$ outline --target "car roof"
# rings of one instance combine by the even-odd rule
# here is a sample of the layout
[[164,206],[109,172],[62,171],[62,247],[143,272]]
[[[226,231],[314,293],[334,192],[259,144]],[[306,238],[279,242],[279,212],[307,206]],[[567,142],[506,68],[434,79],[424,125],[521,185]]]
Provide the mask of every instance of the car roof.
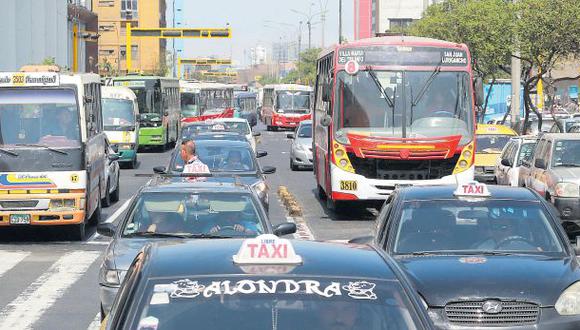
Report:
[[560,140],[580,140],[580,134],[576,133],[546,133],[541,136],[541,139]]
[[242,147],[247,146],[245,147],[251,148],[251,147],[248,141],[244,139],[245,140],[239,139],[241,140],[222,140],[218,139],[214,140],[213,139],[209,140],[202,140],[196,141],[196,145],[206,145],[215,146],[238,147]]
[[195,180],[195,178],[191,178],[180,176],[163,175],[159,176],[155,176],[149,183],[149,184],[143,187],[142,192],[209,192],[232,193],[252,193],[249,187],[238,182],[235,177],[224,177],[220,176],[216,177],[208,177],[203,180]]
[[[401,195],[404,201],[423,200],[454,199],[458,199],[453,195],[458,185],[434,185],[430,186],[414,186],[401,188]],[[538,197],[530,190],[526,188],[505,186],[487,185],[488,190],[491,195],[491,197],[484,197],[489,200],[515,200],[538,201]]]
[[[148,277],[152,278],[172,276],[170,277],[205,276],[210,275],[217,276],[246,274],[242,268],[234,263],[232,259],[239,249],[244,240],[238,239],[230,239],[226,240],[196,240],[182,241],[178,244],[165,242],[154,243],[150,248],[149,254]],[[397,279],[386,259],[373,248],[365,245],[350,245],[339,243],[331,243],[297,240],[291,240],[292,244],[297,254],[302,257],[303,263],[295,267],[289,272],[280,275],[339,277],[364,278],[374,278],[388,280],[393,280]]]

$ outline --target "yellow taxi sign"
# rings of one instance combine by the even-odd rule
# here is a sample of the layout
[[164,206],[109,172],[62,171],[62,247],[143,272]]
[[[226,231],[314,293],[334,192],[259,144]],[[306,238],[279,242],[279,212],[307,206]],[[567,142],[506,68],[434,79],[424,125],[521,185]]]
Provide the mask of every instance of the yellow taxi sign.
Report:
[[302,263],[302,258],[296,254],[290,241],[271,234],[264,234],[255,238],[247,239],[243,242],[237,254],[232,257],[235,264],[242,265],[294,265]]
[[466,184],[462,184],[458,185],[457,189],[455,190],[454,195],[460,197],[487,197],[491,196],[486,184],[481,183],[473,181]]

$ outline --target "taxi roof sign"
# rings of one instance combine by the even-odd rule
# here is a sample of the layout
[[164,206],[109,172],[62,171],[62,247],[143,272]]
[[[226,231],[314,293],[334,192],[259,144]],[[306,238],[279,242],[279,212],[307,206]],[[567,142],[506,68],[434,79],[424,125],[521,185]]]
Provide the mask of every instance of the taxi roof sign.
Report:
[[466,184],[462,184],[458,185],[457,189],[455,190],[454,195],[460,197],[487,197],[492,196],[485,184],[477,182],[478,181],[473,181]]
[[235,264],[242,265],[294,265],[302,263],[302,258],[296,254],[290,241],[271,234],[264,234],[255,238],[247,239],[243,242],[237,254],[232,257]]
[[60,74],[53,72],[0,72],[0,87],[35,87],[58,86],[60,85]]

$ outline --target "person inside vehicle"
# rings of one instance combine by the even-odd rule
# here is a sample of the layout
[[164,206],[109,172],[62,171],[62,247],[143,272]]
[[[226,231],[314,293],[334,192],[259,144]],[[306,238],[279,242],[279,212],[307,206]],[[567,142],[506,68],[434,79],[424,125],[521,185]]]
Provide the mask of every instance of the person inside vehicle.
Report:
[[357,304],[341,301],[331,303],[327,303],[320,307],[319,312],[319,325],[316,329],[329,330],[346,330],[355,329],[358,317],[358,309]]
[[533,246],[530,241],[522,236],[521,232],[518,231],[516,227],[516,219],[503,216],[490,219],[490,223],[487,227],[487,234],[488,238],[481,242],[475,244],[472,248],[479,250],[529,250],[540,249]]
[[147,227],[147,232],[156,233],[179,233],[184,232],[185,228],[183,220],[179,214],[174,212],[150,212],[150,216],[151,224]]
[[205,233],[215,234],[224,231],[232,231],[243,234],[248,235],[258,235],[261,231],[258,227],[257,222],[249,219],[244,219],[243,212],[239,211],[230,211],[228,212],[221,212],[217,218],[213,221],[207,225],[203,231]]
[[45,134],[44,139],[52,137],[64,137],[69,140],[78,140],[79,129],[78,122],[74,120],[74,116],[72,111],[67,108],[56,108],[54,116],[49,116],[56,121],[51,131],[47,134]]
[[181,157],[184,161],[183,172],[185,174],[209,174],[211,173],[208,166],[199,159],[196,154],[196,149],[195,142],[192,140],[183,139],[181,147]]
[[398,252],[411,252],[430,251],[447,250],[451,248],[450,244],[453,240],[452,230],[455,225],[456,219],[454,215],[450,211],[438,209],[426,208],[418,208],[413,210],[412,219],[406,221],[403,226],[401,233],[402,238],[397,247]]
[[228,157],[224,167],[223,166],[223,170],[228,171],[246,171],[250,170],[250,168],[247,163],[242,162],[242,155],[240,151],[236,150],[232,150],[228,153]]

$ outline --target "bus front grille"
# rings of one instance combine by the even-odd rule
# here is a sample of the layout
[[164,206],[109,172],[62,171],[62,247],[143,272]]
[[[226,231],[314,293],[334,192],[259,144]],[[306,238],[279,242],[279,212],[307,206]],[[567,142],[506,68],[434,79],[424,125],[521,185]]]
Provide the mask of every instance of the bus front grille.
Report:
[[353,153],[348,153],[350,161],[356,173],[370,179],[391,180],[407,180],[411,181],[418,180],[432,180],[451,175],[459,159],[459,154],[449,159],[409,160],[395,160],[372,158],[359,158]]

